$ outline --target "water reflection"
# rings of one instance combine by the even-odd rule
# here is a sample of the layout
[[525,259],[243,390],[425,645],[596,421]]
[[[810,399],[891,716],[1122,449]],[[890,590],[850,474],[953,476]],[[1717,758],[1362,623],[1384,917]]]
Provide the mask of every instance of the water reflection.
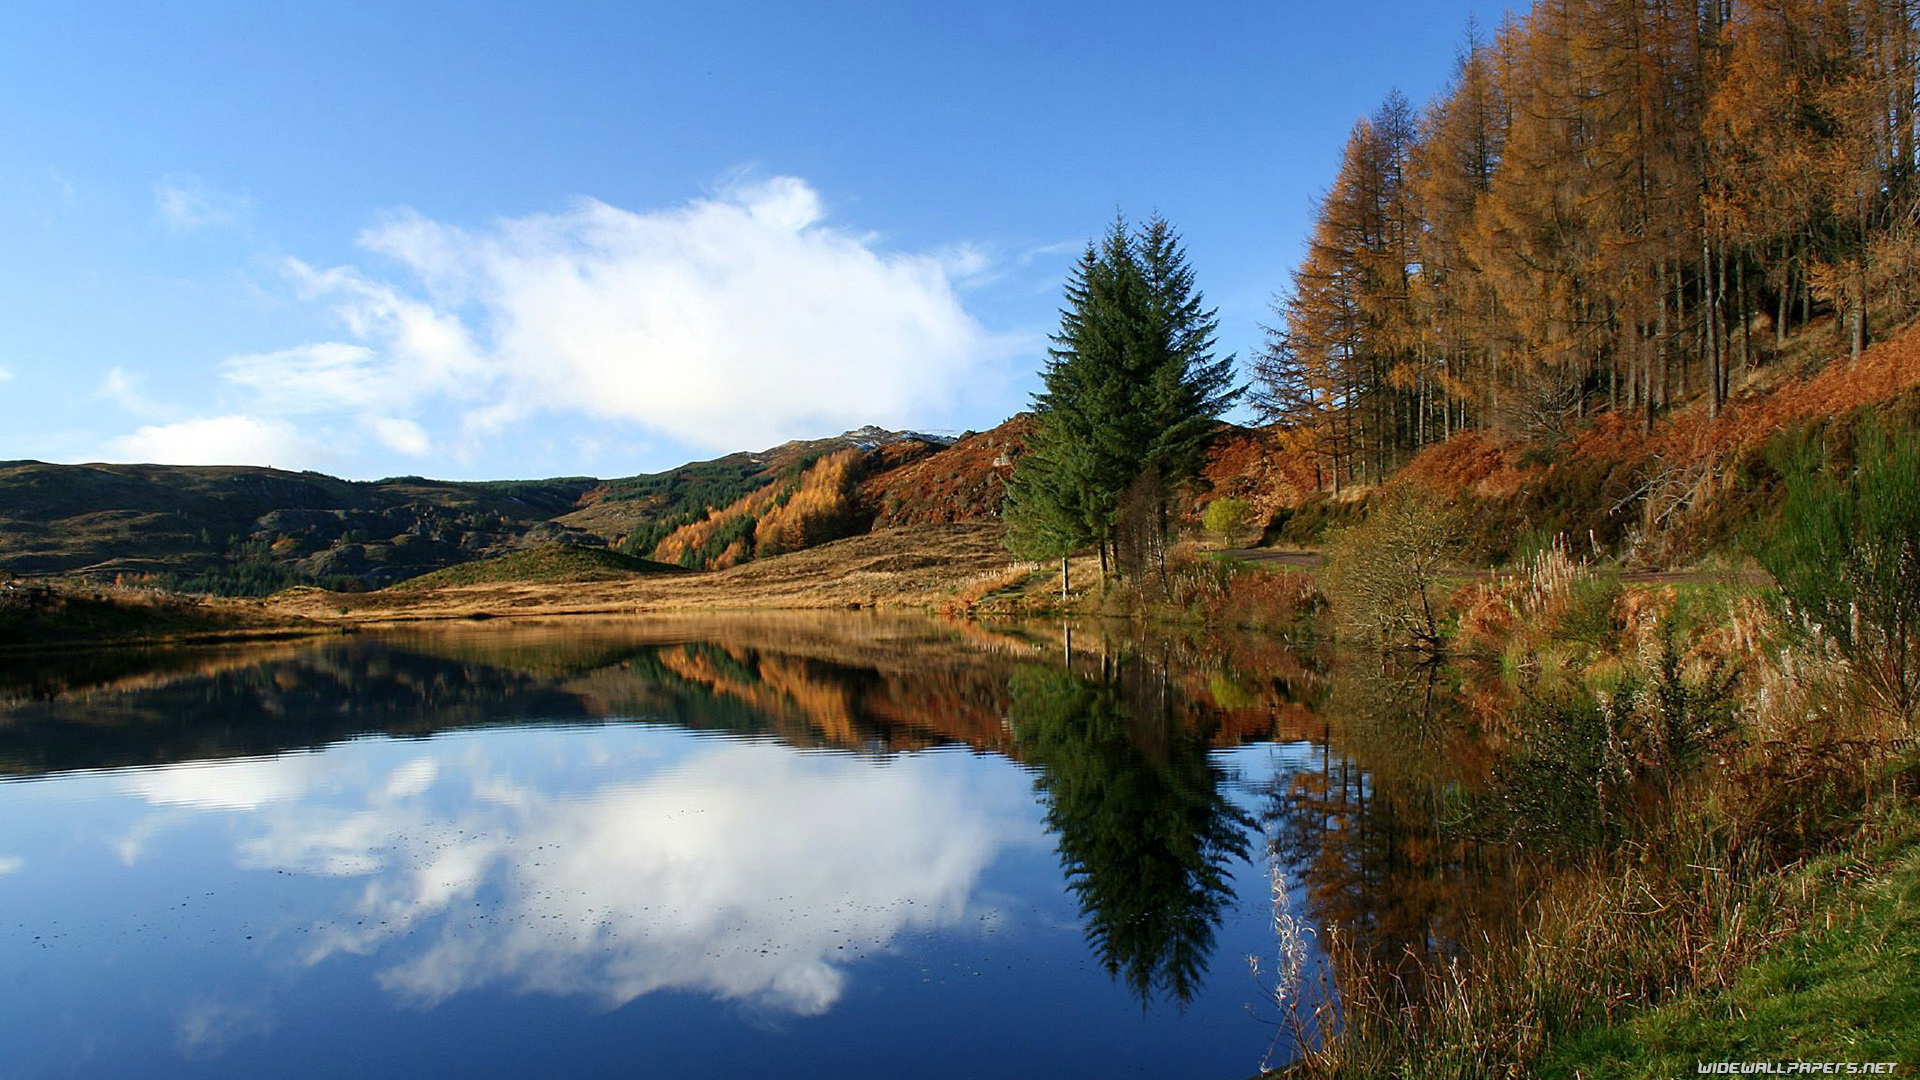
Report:
[[311,966],[338,954],[383,955],[379,983],[416,1005],[429,1005],[486,985],[591,998],[610,1008],[660,989],[690,990],[796,1015],[818,1015],[839,999],[850,960],[886,950],[902,931],[948,927],[989,917],[971,902],[981,871],[1019,837],[1028,799],[1017,778],[956,774],[931,757],[904,757],[876,765],[837,757],[797,756],[769,744],[704,744],[664,769],[651,755],[673,746],[625,747],[627,760],[610,760],[610,744],[552,744],[546,752],[573,756],[547,764],[560,775],[649,775],[560,793],[512,759],[525,740],[478,742],[418,757],[382,773],[367,772],[316,791],[308,759],[299,757],[184,766],[136,774],[125,787],[153,803],[229,810],[258,809],[237,831],[235,861],[243,868],[362,880],[347,909],[317,915],[300,959]]
[[1106,969],[1147,1002],[1161,996],[1183,1004],[1199,991],[1224,908],[1232,900],[1231,864],[1247,859],[1252,818],[1222,795],[1225,772],[1209,760],[1206,732],[1180,722],[1174,709],[1175,694],[1166,667],[1134,653],[1105,668],[1097,680],[1052,667],[1030,666],[1013,676],[1011,720],[1017,752],[1040,772],[1035,785],[1048,797],[1047,826],[1058,838],[1060,859],[1085,921],[1085,935]]
[[[707,773],[681,780],[745,802],[762,770],[764,820],[712,805],[676,828],[691,843],[718,845],[720,837],[780,837],[780,845],[737,850],[771,872],[824,864],[857,885],[863,874],[823,853],[836,837],[852,850],[961,852],[934,864],[887,856],[937,889],[909,897],[914,916],[951,909],[969,868],[991,860],[1007,829],[993,814],[959,834],[937,831],[968,818],[953,803],[932,823],[905,808],[913,752],[945,745],[1006,754],[1033,769],[1047,827],[1097,962],[1143,1000],[1188,1001],[1199,988],[1255,826],[1263,823],[1287,879],[1304,883],[1312,922],[1341,928],[1357,951],[1380,957],[1444,949],[1512,910],[1516,889],[1503,851],[1473,841],[1458,824],[1464,794],[1483,784],[1495,750],[1467,734],[1454,675],[1431,668],[1391,672],[1368,660],[1323,667],[1268,638],[1083,637],[1075,653],[1054,628],[948,628],[913,620],[761,618],[424,631],[314,643],[87,654],[0,662],[0,773],[24,776],[148,765],[118,778],[119,789],[157,807],[257,812],[273,829],[248,841],[247,866],[376,877],[388,926],[409,927],[475,889],[546,891],[515,847],[447,840],[461,832],[534,836],[592,856],[572,869],[584,896],[592,878],[610,883],[591,911],[542,910],[540,917],[617,952],[641,938],[596,914],[626,890],[666,886],[640,869],[685,858],[640,824],[666,794],[689,799],[693,788],[619,786],[549,798],[505,769],[429,755],[390,775],[342,780],[338,764],[305,752],[371,734],[413,737],[515,724],[643,721],[671,728],[775,739],[784,747],[845,749],[879,757],[833,774],[784,771],[766,747],[713,750]],[[479,982],[548,987],[560,963],[521,943],[495,954],[453,941],[393,985],[430,1000]],[[834,982],[805,941],[730,960],[744,975],[700,974],[693,983],[741,999],[771,994],[798,1012],[828,999]],[[1227,794],[1217,748],[1271,736],[1317,743],[1316,766],[1276,776],[1256,821]],[[608,960],[569,992],[625,1001],[651,980]],[[435,791],[471,792],[474,822],[427,818]],[[116,850],[132,860],[166,823],[126,829]],[[839,932],[881,942],[899,927],[846,923]],[[373,949],[381,936],[345,936],[330,949]],[[685,952],[726,952],[686,928]],[[737,886],[751,875],[715,866],[700,871]],[[24,856],[0,851],[0,876],[18,872]],[[795,822],[822,823],[808,836],[786,835]],[[663,950],[670,934],[654,929],[646,949]]]
[[1513,924],[1523,890],[1515,854],[1504,845],[1483,842],[1469,825],[1466,809],[1471,793],[1483,789],[1499,747],[1479,726],[1466,721],[1470,709],[1461,670],[1431,665],[1396,666],[1376,657],[1353,657],[1331,668],[1319,715],[1325,726],[1315,765],[1274,779],[1263,815],[1286,877],[1304,883],[1311,923],[1337,932],[1322,940],[1349,975],[1360,966],[1385,966],[1394,974],[1379,983],[1417,1000],[1435,959],[1455,955],[1484,932]]
[[[312,1037],[312,1016],[337,1016],[355,985],[436,1025],[524,1023],[529,999],[578,1000],[630,1027],[681,1016],[688,1029],[648,1036],[685,1054],[716,1037],[685,1001],[717,1003],[753,1028],[794,1040],[794,1024],[882,1042],[872,1031],[941,1011],[1029,1045],[1036,1063],[1059,1047],[1059,1075],[1140,1061],[1159,1073],[1217,1056],[1242,1073],[1267,1034],[1245,1018],[1246,985],[1207,976],[1210,960],[1263,949],[1265,875],[1248,865],[1254,808],[1220,749],[1305,721],[1304,672],[1183,643],[1102,642],[1069,655],[1059,632],[844,619],[399,632],[299,644],[136,653],[0,678],[0,770],[29,784],[0,784],[1,831],[0,881],[31,882],[30,891],[0,896],[0,918],[66,930],[0,949],[30,979],[70,983],[104,1015],[152,1008],[111,985],[119,951],[173,973],[165,1040],[182,1059],[276,1062],[268,1048]],[[44,1044],[37,1003],[20,1000],[0,1043]],[[136,1023],[76,1035],[90,1045],[135,1039]],[[1183,1010],[1101,1012],[1108,996]],[[55,941],[75,951],[62,968],[29,951]],[[114,941],[95,970],[80,962],[91,941]],[[1255,903],[1235,913],[1235,880],[1251,882]]]

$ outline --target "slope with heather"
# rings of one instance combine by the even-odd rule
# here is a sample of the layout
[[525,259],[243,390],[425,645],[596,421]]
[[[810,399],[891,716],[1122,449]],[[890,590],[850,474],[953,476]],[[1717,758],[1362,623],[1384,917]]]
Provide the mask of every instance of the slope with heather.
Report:
[[307,580],[374,586],[511,547],[532,532],[542,531],[557,539],[579,539],[549,520],[571,507],[596,482],[585,478],[489,483],[440,482],[410,476],[366,483],[266,468],[94,464],[74,466],[19,461],[0,463],[0,571],[24,575],[73,574],[95,581],[147,582],[209,592],[262,592]]
[[[1701,399],[1646,423],[1642,418],[1604,412],[1554,439],[1529,439],[1480,430],[1460,434],[1417,453],[1391,480],[1461,506],[1475,545],[1483,554],[1502,558],[1521,544],[1562,536],[1637,566],[1672,566],[1727,547],[1768,517],[1779,474],[1772,459],[1797,440],[1814,439],[1842,447],[1850,430],[1865,422],[1898,427],[1920,424],[1920,329],[1909,327],[1866,350],[1857,360],[1844,355],[1751,369],[1716,417]],[[1307,501],[1325,506],[1331,498],[1318,494]]]

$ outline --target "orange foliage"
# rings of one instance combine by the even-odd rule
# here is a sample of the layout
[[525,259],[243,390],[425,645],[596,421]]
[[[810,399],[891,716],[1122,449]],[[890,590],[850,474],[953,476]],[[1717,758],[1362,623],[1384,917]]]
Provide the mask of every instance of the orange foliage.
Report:
[[1426,490],[1449,494],[1467,492],[1483,495],[1507,494],[1520,488],[1522,475],[1514,461],[1521,445],[1517,440],[1489,432],[1469,431],[1425,448],[1413,457],[1400,473],[1401,478]]
[[804,473],[790,498],[774,507],[758,521],[754,533],[755,553],[762,557],[804,548],[849,535],[855,523],[856,511],[853,498],[862,458],[861,451],[850,449],[823,457]]
[[[1703,403],[1662,416],[1647,433],[1638,418],[1621,413],[1600,415],[1574,435],[1564,447],[1566,461],[1629,462],[1657,459],[1667,466],[1721,464],[1756,450],[1778,431],[1882,402],[1920,385],[1920,331],[1910,330],[1873,346],[1856,362],[1841,355],[1811,377],[1790,378],[1770,390],[1755,391],[1729,402],[1718,418],[1710,418]],[[1426,448],[1414,456],[1398,475],[1400,480],[1442,495],[1469,493],[1483,497],[1513,495],[1541,474],[1520,468],[1518,459],[1528,446],[1523,440],[1472,430]]]
[[1279,630],[1290,627],[1321,604],[1319,592],[1311,575],[1293,570],[1280,569],[1238,573],[1229,578],[1225,589],[1206,603],[1205,611],[1209,625]]
[[705,518],[675,530],[657,544],[651,557],[657,561],[680,564],[685,556],[704,547],[731,523],[743,518],[758,518],[780,493],[781,487],[777,485],[760,489],[723,508],[710,510]]
[[677,529],[657,544],[652,557],[661,562],[680,563],[688,554],[706,548],[725,531],[743,521],[752,522],[751,528],[706,562],[706,569],[723,569],[760,557],[798,550],[852,534],[860,522],[855,496],[857,481],[864,472],[864,456],[861,450],[850,448],[821,457],[795,480],[762,488],[725,507],[709,511],[704,519]]
[[1223,432],[1210,450],[1194,500],[1187,509],[1187,517],[1196,520],[1202,506],[1216,498],[1229,496],[1247,500],[1254,510],[1253,521],[1264,524],[1278,509],[1295,505],[1320,488],[1312,455],[1300,451],[1300,433],[1275,429],[1255,430],[1234,428]]
[[1450,603],[1453,609],[1459,612],[1459,637],[1457,645],[1463,652],[1484,654],[1498,652],[1514,634],[1517,620],[1517,613],[1510,597],[1510,590],[1495,583],[1475,582],[1467,585],[1454,595]]

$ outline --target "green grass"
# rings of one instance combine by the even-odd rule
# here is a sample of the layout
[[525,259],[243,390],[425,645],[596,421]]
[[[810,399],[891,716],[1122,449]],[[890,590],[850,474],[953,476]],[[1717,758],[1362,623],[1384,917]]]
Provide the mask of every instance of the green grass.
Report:
[[1900,1062],[1900,1075],[1920,1067],[1920,841],[1910,840],[1885,873],[1861,888],[1857,906],[1824,924],[1798,934],[1740,973],[1731,987],[1714,995],[1687,995],[1628,1022],[1594,1029],[1559,1045],[1542,1077],[1594,1080],[1695,1075],[1698,1063],[1713,1061],[1783,1061]]
[[613,550],[565,545],[548,545],[541,547],[445,568],[396,584],[393,589],[411,589],[495,583],[542,583],[547,584],[618,580],[644,574],[684,572],[682,568],[624,554]]

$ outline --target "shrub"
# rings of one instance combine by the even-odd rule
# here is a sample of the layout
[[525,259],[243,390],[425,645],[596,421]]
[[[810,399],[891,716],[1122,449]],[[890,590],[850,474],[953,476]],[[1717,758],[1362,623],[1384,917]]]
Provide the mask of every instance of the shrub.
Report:
[[1441,570],[1455,549],[1456,525],[1440,507],[1415,492],[1399,488],[1376,499],[1365,521],[1338,534],[1327,552],[1328,590],[1338,632],[1351,640],[1388,649],[1411,647],[1434,653],[1441,649],[1440,614],[1436,591]]
[[1753,545],[1756,558],[1777,583],[1792,624],[1809,636],[1830,641],[1865,690],[1870,704],[1910,721],[1920,700],[1920,436],[1909,431],[1890,437],[1871,421],[1859,431],[1850,471],[1808,441],[1777,455],[1785,492],[1775,526]]
[[1246,500],[1233,497],[1223,497],[1212,500],[1202,512],[1202,525],[1210,533],[1217,537],[1223,547],[1233,547],[1244,539],[1252,516],[1252,507]]

